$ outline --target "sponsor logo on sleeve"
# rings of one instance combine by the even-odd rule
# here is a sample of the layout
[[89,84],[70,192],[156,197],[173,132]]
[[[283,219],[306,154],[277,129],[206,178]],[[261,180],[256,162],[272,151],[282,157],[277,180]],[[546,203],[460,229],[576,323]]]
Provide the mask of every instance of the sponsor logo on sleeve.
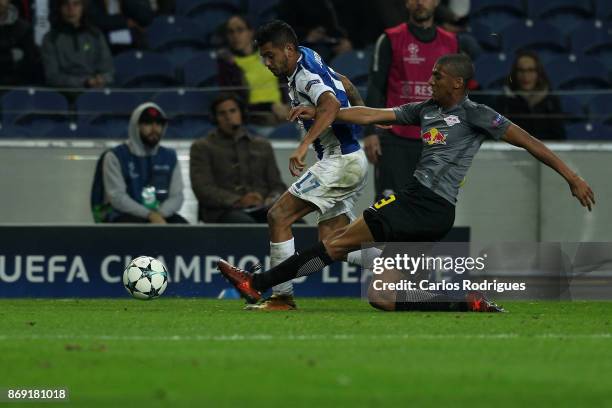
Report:
[[497,115],[492,122],[492,126],[496,128],[500,127],[504,121],[504,117],[500,114],[497,114]]
[[322,82],[318,79],[313,79],[308,82],[305,87],[306,92],[309,92],[312,86],[318,83],[320,83]]

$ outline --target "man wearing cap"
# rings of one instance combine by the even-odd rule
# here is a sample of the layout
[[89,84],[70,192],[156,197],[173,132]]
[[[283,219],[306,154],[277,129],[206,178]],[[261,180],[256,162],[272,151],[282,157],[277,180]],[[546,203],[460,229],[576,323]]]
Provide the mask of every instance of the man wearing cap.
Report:
[[144,103],[137,107],[130,117],[127,141],[107,152],[104,157],[103,168],[103,180],[106,199],[113,209],[107,218],[107,222],[164,224],[169,223],[188,223],[178,213],[183,201],[183,186],[181,173],[176,151],[159,145],[161,139],[167,128],[167,117],[158,105],[151,103]]

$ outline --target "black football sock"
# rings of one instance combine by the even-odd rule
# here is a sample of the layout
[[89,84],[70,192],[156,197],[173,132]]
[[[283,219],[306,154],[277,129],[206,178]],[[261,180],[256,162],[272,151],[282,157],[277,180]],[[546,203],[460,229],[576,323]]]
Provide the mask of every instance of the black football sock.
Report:
[[334,261],[331,258],[327,253],[323,243],[321,241],[316,245],[303,251],[299,251],[275,267],[265,272],[254,275],[252,285],[254,289],[263,292],[272,287],[281,283],[289,281],[297,277],[301,277],[309,275],[320,270]]
[[396,311],[454,311],[459,312],[468,310],[468,306],[464,293],[458,294],[454,293],[419,290],[407,290],[396,294]]

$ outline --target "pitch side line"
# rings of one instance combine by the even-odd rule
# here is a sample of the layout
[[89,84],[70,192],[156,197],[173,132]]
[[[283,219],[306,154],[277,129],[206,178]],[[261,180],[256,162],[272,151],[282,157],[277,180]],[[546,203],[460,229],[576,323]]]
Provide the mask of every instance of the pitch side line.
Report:
[[299,341],[328,340],[412,340],[467,339],[499,340],[508,339],[612,339],[612,333],[578,334],[544,333],[531,335],[510,333],[500,333],[498,334],[399,334],[377,335],[356,335],[352,334],[342,335],[272,335],[264,334],[242,335],[196,335],[182,336],[178,335],[170,336],[138,336],[78,335],[74,336],[66,335],[45,335],[17,336],[0,335],[0,341],[21,340],[74,340],[113,341],[216,341],[224,342],[229,341],[269,341],[276,340]]

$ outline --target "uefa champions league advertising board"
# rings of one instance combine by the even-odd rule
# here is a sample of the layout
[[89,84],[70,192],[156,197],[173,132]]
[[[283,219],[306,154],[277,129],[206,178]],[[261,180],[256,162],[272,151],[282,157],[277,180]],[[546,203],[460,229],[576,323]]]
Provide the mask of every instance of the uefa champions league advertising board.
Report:
[[[168,285],[163,296],[216,297],[231,287],[217,270],[216,262],[221,257],[246,270],[260,263],[265,270],[269,267],[269,244],[268,231],[265,225],[244,227],[218,226],[4,226],[0,227],[0,297],[119,297],[128,296],[122,281],[123,271],[133,258],[144,255],[159,259],[168,269]],[[360,268],[344,263],[335,263],[320,273],[296,280],[295,293],[300,296],[360,296]],[[301,226],[294,228],[297,249],[309,246],[317,241],[317,228]],[[467,228],[453,230],[455,240],[468,240]]]

